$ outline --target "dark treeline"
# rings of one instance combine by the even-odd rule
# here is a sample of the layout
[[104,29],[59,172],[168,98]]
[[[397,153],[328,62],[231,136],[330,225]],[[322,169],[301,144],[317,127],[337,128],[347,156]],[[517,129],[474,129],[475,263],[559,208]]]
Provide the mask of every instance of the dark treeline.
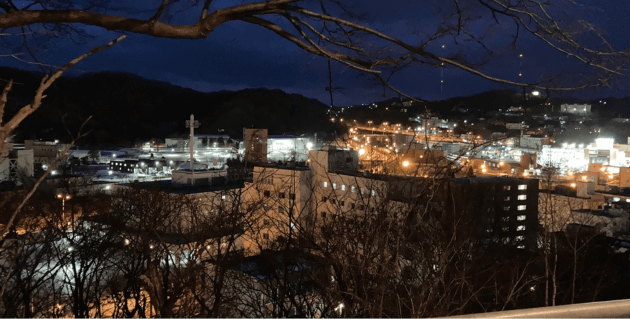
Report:
[[[185,122],[192,112],[201,123],[198,134],[228,134],[234,138],[242,138],[242,127],[254,127],[269,128],[269,134],[299,134],[332,131],[326,112],[328,108],[321,102],[295,94],[289,94],[277,89],[248,89],[235,92],[228,91],[205,93],[162,82],[145,79],[135,75],[124,73],[101,72],[59,79],[48,91],[42,108],[22,123],[16,132],[16,140],[36,138],[46,140],[55,139],[68,140],[67,126],[73,133],[88,116],[93,116],[89,128],[94,131],[79,143],[105,146],[114,145],[127,145],[152,138],[163,138],[179,134],[187,134]],[[0,68],[2,78],[13,79],[16,83],[9,97],[7,115],[11,116],[21,106],[28,104],[43,74],[34,73],[10,68]]]

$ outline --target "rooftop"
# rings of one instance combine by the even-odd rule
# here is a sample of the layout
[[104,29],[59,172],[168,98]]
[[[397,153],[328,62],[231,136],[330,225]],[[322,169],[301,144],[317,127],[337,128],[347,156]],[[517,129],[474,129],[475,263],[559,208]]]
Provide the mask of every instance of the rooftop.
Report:
[[291,139],[301,138],[299,136],[293,135],[269,135],[268,138],[280,139],[284,138]]
[[193,136],[197,137],[204,138],[229,138],[229,135],[223,134],[196,134]]
[[171,180],[161,180],[157,181],[138,183],[130,183],[122,184],[123,186],[134,187],[147,190],[157,190],[165,193],[174,194],[197,194],[209,192],[215,192],[243,188],[245,186],[241,183],[233,183],[225,185],[221,185],[213,186],[209,185],[197,186],[188,185],[180,186],[178,183],[178,186],[173,185]]

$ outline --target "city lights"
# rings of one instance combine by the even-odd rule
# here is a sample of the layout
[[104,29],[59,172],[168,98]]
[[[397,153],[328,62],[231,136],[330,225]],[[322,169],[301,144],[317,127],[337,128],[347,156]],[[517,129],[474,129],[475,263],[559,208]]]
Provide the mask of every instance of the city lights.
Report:
[[[630,115],[626,87],[583,93],[555,91],[618,82],[630,58],[624,22],[630,7],[591,0],[586,8],[569,0],[558,9],[553,1],[456,1],[452,4],[404,1],[389,6],[382,1],[240,1],[129,1],[118,7],[103,1],[20,1],[0,1],[7,68],[0,108],[7,102],[1,181],[6,200],[3,257],[4,280],[2,309],[6,316],[36,317],[160,317],[191,316],[360,317],[529,316],[586,317],[586,307],[598,316],[621,317],[628,312],[630,292],[624,289],[630,270]],[[126,37],[152,37],[150,48],[131,41],[70,70],[79,76],[59,76],[78,61],[115,44]],[[44,66],[69,64],[45,74],[29,73],[34,61]],[[375,75],[384,86],[372,88],[358,74]],[[602,298],[623,309],[596,310]],[[78,119],[98,118],[83,129]],[[175,118],[190,113],[190,120],[185,124]],[[73,47],[58,35],[72,35]],[[41,112],[24,120],[42,104]],[[219,49],[206,55],[209,44]],[[80,140],[92,128],[96,132]]]

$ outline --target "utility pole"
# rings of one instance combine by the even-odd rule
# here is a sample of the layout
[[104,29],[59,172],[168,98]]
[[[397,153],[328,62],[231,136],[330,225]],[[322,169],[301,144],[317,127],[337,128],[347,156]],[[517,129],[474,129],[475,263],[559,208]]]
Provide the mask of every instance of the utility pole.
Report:
[[192,113],[190,116],[190,120],[186,120],[186,127],[190,127],[190,140],[189,144],[190,150],[190,165],[191,175],[192,173],[191,181],[193,185],[195,184],[194,175],[194,129],[199,127],[199,121],[194,120],[194,116]]

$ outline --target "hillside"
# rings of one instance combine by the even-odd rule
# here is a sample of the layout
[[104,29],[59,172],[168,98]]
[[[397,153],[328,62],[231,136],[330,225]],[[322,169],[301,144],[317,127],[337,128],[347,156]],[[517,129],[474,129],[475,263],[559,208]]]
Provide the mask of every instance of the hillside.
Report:
[[[270,134],[299,134],[320,132],[320,136],[333,130],[326,114],[326,106],[318,101],[295,94],[288,94],[280,90],[258,89],[249,89],[233,92],[228,91],[204,93],[158,81],[148,80],[135,75],[124,73],[101,72],[74,77],[62,77],[48,91],[42,107],[32,116],[23,122],[16,132],[16,141],[31,138],[47,140],[55,139],[68,140],[68,134],[63,123],[74,133],[87,116],[93,116],[89,126],[92,132],[81,144],[114,145],[128,145],[142,140],[188,134],[184,124],[192,112],[202,124],[197,131],[201,134],[215,134],[220,132],[242,139],[242,127],[253,127],[268,128]],[[12,115],[18,107],[27,104],[43,75],[10,68],[0,68],[0,78],[13,79],[16,83],[7,103],[7,116]]]

